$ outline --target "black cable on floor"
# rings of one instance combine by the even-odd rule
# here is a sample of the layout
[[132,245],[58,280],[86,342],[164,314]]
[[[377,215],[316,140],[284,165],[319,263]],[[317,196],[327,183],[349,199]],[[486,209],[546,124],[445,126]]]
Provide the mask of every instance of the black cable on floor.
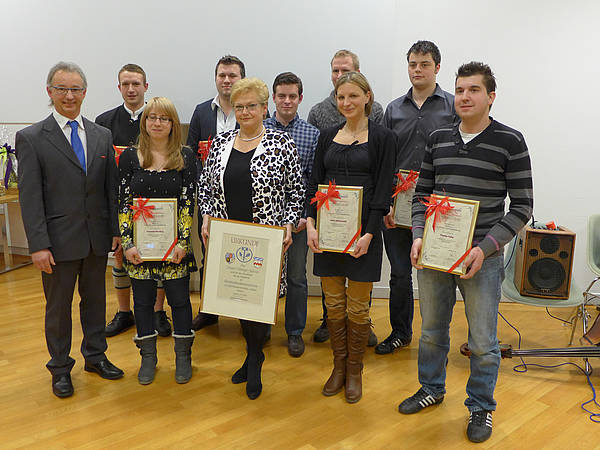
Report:
[[[600,413],[595,413],[586,408],[586,405],[593,403],[600,409],[600,403],[598,403],[596,391],[590,378],[590,374],[586,372],[583,368],[576,364],[571,362],[566,362],[555,365],[548,366],[544,365],[530,363],[527,364],[520,355],[521,364],[518,364],[513,367],[514,372],[523,373],[528,372],[528,366],[549,369],[555,368],[566,365],[573,365],[578,369],[586,376],[587,382],[592,391],[592,398],[586,401],[580,405],[581,407],[588,415],[589,420],[596,423],[600,423]],[[518,334],[518,348],[520,350],[522,338],[518,329],[514,326],[499,312],[500,317]]]

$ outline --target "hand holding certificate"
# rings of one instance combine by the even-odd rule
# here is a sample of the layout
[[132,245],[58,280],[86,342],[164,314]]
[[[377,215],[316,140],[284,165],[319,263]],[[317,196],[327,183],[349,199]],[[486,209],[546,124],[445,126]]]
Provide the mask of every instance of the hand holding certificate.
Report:
[[170,199],[154,198],[147,199],[135,198],[132,207],[134,214],[134,244],[137,249],[140,256],[143,261],[163,261],[172,259],[172,252],[177,242],[177,199]]
[[434,194],[426,198],[427,209],[424,234],[421,250],[418,260],[418,264],[429,268],[461,275],[465,274],[465,270],[461,264],[471,248],[479,205],[478,201],[469,200],[451,197],[444,197]]
[[396,187],[393,196],[394,200],[393,209],[393,216],[395,227],[411,228],[412,205],[412,201],[419,173],[415,171],[400,170],[396,175],[398,179]]
[[323,251],[339,252],[344,253],[354,251],[357,241],[360,237],[361,229],[362,199],[362,187],[346,186],[337,186],[332,182],[328,185],[319,185],[317,194],[311,202],[317,202],[317,225],[319,249]]

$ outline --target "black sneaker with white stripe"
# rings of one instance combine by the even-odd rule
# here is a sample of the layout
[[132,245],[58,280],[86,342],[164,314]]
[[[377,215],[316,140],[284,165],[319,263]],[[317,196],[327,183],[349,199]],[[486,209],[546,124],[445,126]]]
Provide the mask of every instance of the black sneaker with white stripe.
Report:
[[409,397],[399,404],[398,408],[399,412],[403,414],[413,414],[418,412],[427,407],[438,404],[442,402],[444,398],[444,396],[435,397],[429,394],[421,387],[413,396]]
[[393,353],[394,350],[398,348],[402,348],[407,346],[411,343],[411,339],[402,338],[396,334],[392,333],[384,340],[375,347],[375,354],[388,354]]
[[478,443],[486,441],[492,435],[492,411],[482,410],[470,412],[469,420],[467,428],[467,435],[470,441],[473,442]]

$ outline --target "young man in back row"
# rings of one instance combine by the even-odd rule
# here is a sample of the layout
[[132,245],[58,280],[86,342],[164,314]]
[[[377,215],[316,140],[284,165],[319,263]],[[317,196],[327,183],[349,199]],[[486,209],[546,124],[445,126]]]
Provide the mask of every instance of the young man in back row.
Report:
[[[408,73],[411,87],[406,94],[394,100],[387,106],[383,121],[385,126],[395,132],[398,138],[398,152],[396,156],[395,173],[402,169],[419,171],[424,156],[427,138],[432,131],[456,120],[453,95],[443,90],[436,82],[436,77],[440,69],[441,55],[437,46],[431,41],[418,41],[411,46],[407,53]],[[391,269],[390,277],[389,314],[392,331],[389,336],[375,347],[375,354],[391,354],[396,349],[407,347],[411,343],[414,305],[410,251],[412,243],[412,233],[410,229],[395,226],[392,211],[384,218],[383,237],[386,251]]]
[[[140,130],[140,119],[145,106],[145,93],[148,87],[145,71],[138,64],[125,64],[118,73],[118,88],[124,101],[122,105],[103,113],[96,118],[95,122],[111,131],[114,146],[122,147],[136,145]],[[106,337],[114,336],[130,328],[135,324],[134,315],[131,310],[130,303],[130,289],[131,283],[126,271],[123,267],[123,251],[121,249],[114,253],[115,264],[112,270],[113,279],[117,294],[118,309],[114,317],[106,326]],[[165,337],[171,335],[171,328],[164,307],[165,293],[160,285],[156,297],[154,317],[154,324],[159,335]]]

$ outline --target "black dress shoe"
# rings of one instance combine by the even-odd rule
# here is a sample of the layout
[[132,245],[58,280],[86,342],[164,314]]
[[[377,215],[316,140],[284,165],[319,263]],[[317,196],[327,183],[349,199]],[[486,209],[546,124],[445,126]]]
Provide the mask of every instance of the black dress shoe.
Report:
[[74,392],[74,390],[71,379],[70,374],[66,373],[67,374],[52,375],[52,387],[54,395],[60,398],[64,398],[72,396]]
[[290,356],[295,357],[299,357],[303,354],[305,349],[305,345],[303,339],[301,335],[288,335],[288,352]]
[[208,326],[218,323],[218,317],[220,316],[205,313],[201,312],[198,312],[197,316],[193,319],[192,324],[192,329],[196,331]]
[[98,374],[103,378],[113,380],[123,377],[124,373],[123,371],[112,364],[108,359],[105,359],[96,363],[85,362],[84,370],[90,372],[94,372]]
[[164,337],[171,336],[172,332],[171,326],[169,322],[169,318],[164,310],[155,311],[153,315],[154,326],[156,331],[158,332],[159,336]]
[[113,319],[107,324],[105,331],[107,337],[111,337],[116,335],[130,328],[135,325],[134,315],[132,311],[123,312],[119,310],[115,315]]

